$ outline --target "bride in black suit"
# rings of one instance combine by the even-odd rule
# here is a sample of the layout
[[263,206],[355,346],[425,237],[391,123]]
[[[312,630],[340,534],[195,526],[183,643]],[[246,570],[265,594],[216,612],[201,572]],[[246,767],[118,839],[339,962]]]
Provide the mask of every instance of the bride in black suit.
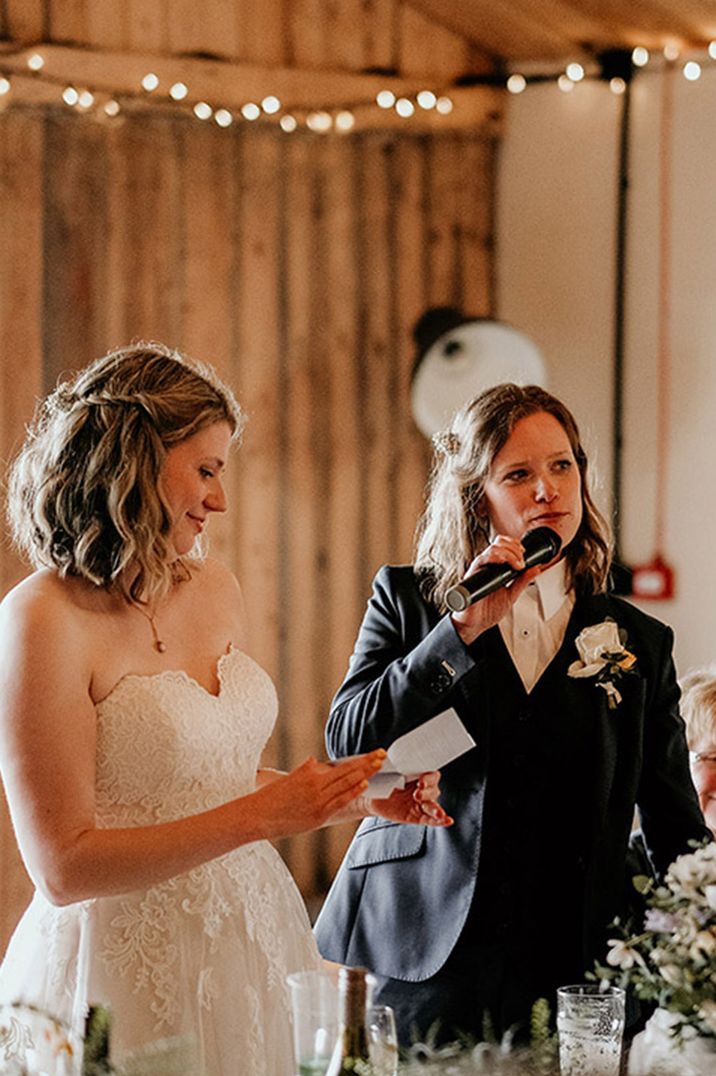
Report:
[[[624,906],[629,886],[626,864],[630,830],[637,807],[649,854],[659,872],[688,847],[688,840],[708,837],[691,780],[668,627],[608,592],[610,536],[589,492],[587,460],[574,418],[563,403],[539,387],[508,384],[489,389],[463,407],[437,441],[427,508],[418,529],[416,564],[379,570],[346,678],[333,703],[326,734],[329,751],[337,757],[385,745],[450,706],[455,708],[477,745],[442,771],[442,806],[456,821],[450,829],[421,830],[373,818],[361,823],[315,928],[320,950],[329,959],[368,966],[378,975],[378,1000],[395,1007],[402,1040],[424,1036],[437,1020],[443,1040],[465,1032],[481,1037],[486,1014],[497,1032],[525,1024],[536,997],[553,1001],[556,986],[579,981],[606,950],[606,927]],[[522,536],[539,526],[549,526],[561,537],[562,554],[551,563],[525,571],[515,582],[457,614],[446,611],[445,592],[465,575],[493,562],[524,569]]]

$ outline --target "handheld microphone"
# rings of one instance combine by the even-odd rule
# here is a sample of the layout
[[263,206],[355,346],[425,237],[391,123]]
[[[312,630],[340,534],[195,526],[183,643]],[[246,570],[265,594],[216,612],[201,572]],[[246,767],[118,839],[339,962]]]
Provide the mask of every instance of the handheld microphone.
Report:
[[560,536],[550,527],[542,526],[526,533],[523,538],[525,569],[517,570],[508,564],[487,564],[448,590],[445,597],[446,606],[453,612],[460,612],[475,602],[512,582],[528,568],[551,561],[559,553],[562,544]]

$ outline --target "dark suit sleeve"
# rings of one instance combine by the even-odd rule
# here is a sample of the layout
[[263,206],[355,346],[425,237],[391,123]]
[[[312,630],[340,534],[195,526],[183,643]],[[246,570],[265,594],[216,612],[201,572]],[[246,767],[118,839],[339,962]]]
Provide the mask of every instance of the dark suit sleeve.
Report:
[[661,875],[677,856],[689,851],[689,840],[711,839],[711,835],[704,823],[691,777],[683,721],[679,714],[679,692],[672,655],[673,632],[665,627],[662,646],[655,666],[653,688],[646,702],[642,771],[637,800],[645,842],[656,869]]
[[450,706],[450,692],[464,675],[474,667],[473,660],[447,616],[437,620],[420,596],[411,569],[383,567],[378,573],[350,663],[348,675],[334,699],[326,729],[327,749],[334,758],[389,745],[395,739]]

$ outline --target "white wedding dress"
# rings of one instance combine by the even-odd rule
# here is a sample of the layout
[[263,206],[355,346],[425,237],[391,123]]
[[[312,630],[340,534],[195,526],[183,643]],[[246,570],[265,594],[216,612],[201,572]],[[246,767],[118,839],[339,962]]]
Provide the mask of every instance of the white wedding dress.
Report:
[[[74,1073],[79,1063],[77,1045],[88,1005],[99,1004],[110,1007],[112,1060],[120,1073],[172,1072],[195,1076],[289,1076],[293,1071],[287,973],[320,966],[305,907],[287,868],[269,842],[254,842],[177,877],[144,890],[56,908],[37,893],[13,936],[0,976],[0,1072]],[[107,828],[151,825],[197,813],[253,790],[261,752],[274,724],[278,704],[270,678],[244,653],[233,648],[218,661],[220,691],[216,698],[183,672],[125,676],[97,707],[98,735],[96,793],[97,825]],[[70,1028],[74,1052],[59,1050],[53,1036],[38,1029],[43,1014],[50,1014]]]

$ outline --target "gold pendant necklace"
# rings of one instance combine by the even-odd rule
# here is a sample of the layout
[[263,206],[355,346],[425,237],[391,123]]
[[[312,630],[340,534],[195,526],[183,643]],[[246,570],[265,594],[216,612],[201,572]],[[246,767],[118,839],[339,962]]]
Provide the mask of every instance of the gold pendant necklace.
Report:
[[149,621],[153,639],[153,645],[155,650],[160,653],[164,653],[167,648],[165,642],[160,638],[156,623],[156,614],[148,611],[138,604],[134,603],[134,607]]

